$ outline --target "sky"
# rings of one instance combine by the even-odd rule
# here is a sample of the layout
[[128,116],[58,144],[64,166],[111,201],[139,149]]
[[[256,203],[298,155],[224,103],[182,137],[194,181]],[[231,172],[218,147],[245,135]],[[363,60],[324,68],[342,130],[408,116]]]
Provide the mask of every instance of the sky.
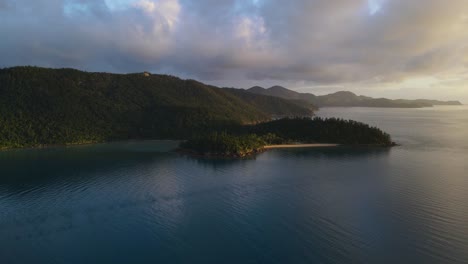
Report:
[[248,88],[255,85],[265,86],[281,85],[297,91],[324,94],[342,90],[347,90],[370,96],[396,98],[420,98],[458,100],[468,103],[468,0],[221,0],[0,0],[0,67],[31,65],[56,68],[69,67],[89,71],[101,71],[123,73],[148,71],[195,79],[222,87]]

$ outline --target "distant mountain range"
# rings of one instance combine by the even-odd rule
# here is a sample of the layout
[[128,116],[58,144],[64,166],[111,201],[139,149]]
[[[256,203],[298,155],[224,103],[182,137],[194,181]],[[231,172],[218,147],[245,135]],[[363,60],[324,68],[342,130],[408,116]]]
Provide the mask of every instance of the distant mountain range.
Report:
[[420,99],[416,100],[411,100],[399,99],[395,100],[383,98],[375,98],[364,96],[360,96],[348,91],[342,91],[331,94],[320,96],[308,93],[301,93],[290,90],[281,86],[276,86],[266,89],[262,87],[256,86],[246,90],[255,94],[273,96],[285,99],[294,100],[300,100],[314,105],[318,107],[371,107],[394,108],[416,108],[431,107],[437,105],[463,105],[458,101],[444,101]]

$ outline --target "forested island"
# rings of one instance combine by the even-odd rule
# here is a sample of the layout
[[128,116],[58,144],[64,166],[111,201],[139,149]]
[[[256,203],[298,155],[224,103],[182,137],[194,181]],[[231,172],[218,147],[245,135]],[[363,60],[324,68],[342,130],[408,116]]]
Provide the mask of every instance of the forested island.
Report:
[[206,156],[243,157],[264,151],[266,146],[271,145],[291,144],[330,143],[344,145],[390,147],[396,145],[388,134],[375,127],[370,127],[369,125],[354,121],[332,118],[326,119],[315,117],[317,118],[288,118],[251,125],[241,126],[236,128],[232,128],[228,131],[216,131],[206,134],[195,136],[186,142],[182,143],[180,151],[192,154]]
[[93,143],[132,139],[165,139],[186,140],[181,148],[199,154],[211,154],[225,156],[243,156],[260,151],[268,144],[303,143],[330,143],[350,145],[369,145],[388,146],[393,145],[390,136],[376,128],[358,122],[335,119],[312,118],[315,106],[302,100],[290,100],[273,96],[254,94],[244,90],[220,88],[203,84],[194,80],[183,80],[173,76],[144,73],[126,74],[92,73],[69,69],[51,69],[35,67],[0,68],[0,149]]

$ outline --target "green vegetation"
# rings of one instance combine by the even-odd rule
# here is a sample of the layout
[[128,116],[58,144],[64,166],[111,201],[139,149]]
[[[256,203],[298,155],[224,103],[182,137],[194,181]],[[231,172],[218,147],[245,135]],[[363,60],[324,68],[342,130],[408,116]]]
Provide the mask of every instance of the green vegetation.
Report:
[[198,155],[220,156],[237,157],[243,157],[261,151],[262,149],[267,143],[265,139],[254,134],[240,135],[231,135],[225,132],[219,133],[215,132],[207,135],[196,137],[181,144],[182,149]]
[[181,145],[181,148],[200,155],[208,155],[238,157],[242,157],[262,151],[264,146],[269,145],[284,144],[293,142],[308,143],[333,143],[347,145],[394,146],[390,136],[379,129],[359,122],[352,121],[333,118],[328,119],[316,118],[312,119],[308,118],[287,118],[253,125],[249,125],[238,127],[230,127],[230,133],[224,131],[220,131],[200,136],[196,136]]
[[390,135],[375,127],[371,127],[366,124],[350,120],[331,118],[326,119],[317,117],[312,119],[308,118],[296,118],[292,119],[288,118],[263,123],[253,126],[246,127],[250,133],[254,133],[260,135],[264,135],[272,133],[279,137],[287,140],[305,143],[332,143],[348,145],[370,145],[389,146],[393,144]]
[[318,109],[315,106],[305,101],[299,100],[292,100],[280,98],[274,96],[262,95],[251,93],[244,90],[240,89],[225,88],[224,90],[248,103],[253,104],[259,109],[265,113],[269,113],[274,116],[304,117],[309,117],[313,115],[313,111]]
[[167,75],[89,73],[71,69],[50,69],[34,67],[14,67],[0,70],[0,148],[32,147],[36,146],[60,144],[75,144],[130,139],[185,139],[194,134],[207,133],[216,129],[268,121],[272,115],[300,116],[313,114],[310,109],[284,99],[266,96],[261,96],[241,91],[232,91],[206,85],[193,80],[184,80]]
[[[361,123],[337,119],[303,118],[299,117],[312,115],[313,106],[301,100],[290,100],[269,96],[254,94],[242,90],[230,89],[221,89],[191,80],[184,80],[168,75],[89,73],[71,69],[49,69],[33,67],[0,68],[0,148],[33,147],[47,145],[57,145],[78,144],[129,139],[192,139],[184,143],[182,147],[200,154],[208,154],[232,156],[243,156],[260,151],[268,144],[280,144],[288,142],[387,145],[392,145],[389,135],[377,129]],[[272,116],[295,117],[271,121]]]

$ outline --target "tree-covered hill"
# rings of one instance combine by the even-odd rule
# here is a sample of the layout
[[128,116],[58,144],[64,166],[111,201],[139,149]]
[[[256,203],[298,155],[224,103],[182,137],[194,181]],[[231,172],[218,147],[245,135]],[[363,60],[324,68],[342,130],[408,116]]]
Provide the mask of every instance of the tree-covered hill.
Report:
[[282,119],[250,125],[239,126],[226,131],[221,130],[200,135],[195,135],[181,145],[181,151],[199,155],[230,157],[242,157],[263,151],[266,145],[287,144],[296,142],[305,143],[332,143],[346,145],[362,145],[386,147],[390,147],[395,145],[390,135],[377,128],[359,122],[334,118],[325,119],[316,117],[317,118],[288,118]]
[[185,138],[196,131],[202,131],[218,126],[252,123],[269,120],[272,115],[285,115],[300,116],[311,111],[287,100],[268,97],[249,96],[250,93],[232,92],[192,80],[184,80],[168,75],[91,73],[70,69],[50,69],[35,67],[0,68],[0,148],[34,146],[52,144],[71,144],[133,138]]
[[394,144],[390,135],[377,128],[360,122],[335,118],[322,118],[316,117],[312,119],[308,118],[296,118],[292,119],[288,118],[261,123],[256,125],[246,126],[249,133],[253,133],[260,135],[274,134],[279,137],[285,139],[309,143],[335,143],[347,145],[366,145],[391,146]]
[[315,106],[305,101],[299,100],[287,100],[273,96],[254,94],[241,89],[225,88],[224,90],[241,99],[245,102],[255,105],[259,109],[264,112],[275,116],[298,117],[309,117],[313,115],[313,111],[317,109]]

